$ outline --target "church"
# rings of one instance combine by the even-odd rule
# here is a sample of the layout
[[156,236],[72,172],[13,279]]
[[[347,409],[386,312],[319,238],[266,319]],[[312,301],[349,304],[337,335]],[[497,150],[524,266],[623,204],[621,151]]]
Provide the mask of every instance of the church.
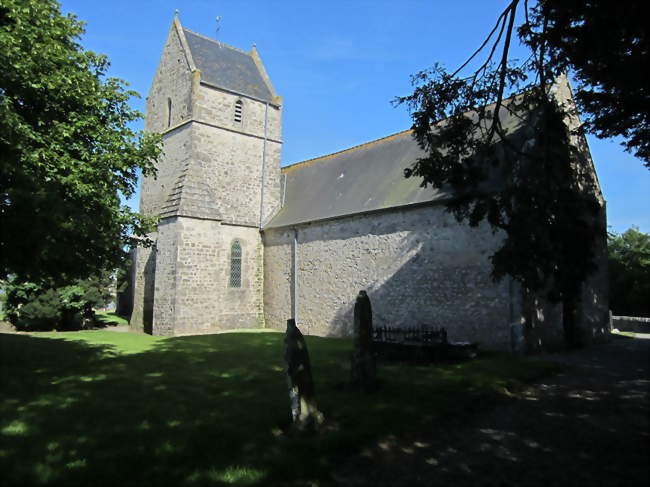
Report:
[[[482,348],[519,351],[562,341],[561,308],[538,300],[525,300],[520,286],[513,280],[492,281],[490,257],[504,237],[493,233],[486,223],[472,229],[445,211],[444,201],[453,195],[421,187],[417,178],[404,179],[404,171],[423,153],[408,130],[352,148],[281,168],[283,100],[275,91],[255,47],[248,53],[188,30],[174,18],[147,100],[146,130],[163,134],[163,154],[158,162],[158,177],[144,177],[142,182],[140,212],[159,217],[158,230],[150,235],[155,246],[134,250],[132,270],[133,307],[130,325],[136,330],[164,336],[213,333],[224,330],[262,328],[284,330],[287,318],[295,318],[303,333],[324,336],[345,336],[351,334],[353,305],[358,292],[364,288],[372,301],[374,324],[399,327],[425,325],[446,328],[450,340],[477,342]],[[605,333],[608,308],[604,266],[583,284],[581,327],[594,339]],[[558,96],[571,97],[568,81],[557,86]],[[515,127],[518,121],[511,116],[502,123]],[[604,207],[594,170],[595,188]]]

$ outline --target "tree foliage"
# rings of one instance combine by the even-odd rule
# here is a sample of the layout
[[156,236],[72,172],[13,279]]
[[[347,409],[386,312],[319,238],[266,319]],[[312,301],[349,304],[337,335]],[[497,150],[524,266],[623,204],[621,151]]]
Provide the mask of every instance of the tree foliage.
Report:
[[610,307],[614,315],[650,317],[650,235],[641,232],[635,228],[630,228],[622,234],[610,233],[608,240],[609,268]]
[[[491,259],[495,279],[510,275],[523,284],[524,289],[565,304],[565,329],[569,342],[576,334],[567,330],[579,298],[581,282],[596,267],[595,258],[604,241],[604,212],[584,134],[585,128],[600,136],[623,135],[626,139],[626,147],[648,162],[648,75],[631,76],[633,69],[648,64],[647,32],[641,16],[630,18],[641,11],[640,2],[583,1],[540,0],[532,7],[527,0],[511,0],[482,44],[461,67],[451,73],[438,64],[413,76],[414,93],[394,100],[398,104],[407,104],[413,120],[413,134],[426,154],[405,170],[406,177],[422,177],[422,185],[450,191],[454,196],[446,205],[459,221],[468,221],[473,227],[486,220],[495,231],[503,232],[506,238]],[[576,106],[573,98],[562,91],[565,71],[571,70],[579,81]],[[529,56],[522,61],[510,60],[510,50],[517,37],[529,48]],[[587,112],[587,124],[579,124],[578,108]],[[613,32],[603,26],[610,15]],[[619,65],[621,71],[606,68]],[[620,13],[611,17],[615,7]]]
[[154,174],[154,163],[159,153],[159,136],[144,135],[130,128],[131,124],[141,118],[141,114],[129,107],[128,100],[137,93],[126,90],[123,81],[105,76],[109,65],[106,57],[82,49],[79,40],[84,31],[83,24],[72,15],[62,16],[57,1],[0,0],[0,158],[0,223],[2,227],[0,277],[14,275],[25,281],[61,283],[95,274],[104,269],[117,266],[123,256],[124,244],[135,244],[135,238],[144,235],[151,222],[135,213],[120,202],[120,194],[127,199],[135,192],[139,169],[145,174]]

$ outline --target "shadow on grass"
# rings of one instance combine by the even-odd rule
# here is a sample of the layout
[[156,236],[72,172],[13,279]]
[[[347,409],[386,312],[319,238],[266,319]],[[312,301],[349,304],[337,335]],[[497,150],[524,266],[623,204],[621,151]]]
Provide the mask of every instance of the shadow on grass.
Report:
[[[497,398],[496,391],[549,372],[550,365],[499,356],[464,364],[430,367],[389,366],[381,368],[382,390],[372,395],[359,394],[339,386],[348,379],[351,344],[348,340],[308,337],[319,403],[327,418],[339,424],[339,429],[312,440],[291,440],[275,437],[272,431],[288,419],[288,402],[284,372],[282,334],[229,334],[172,338],[151,342],[151,349],[125,355],[109,345],[17,335],[0,335],[2,402],[0,408],[0,464],[4,484],[124,485],[266,484],[308,478],[322,478],[345,457],[390,433],[398,433],[412,426],[415,418],[431,415],[443,418],[476,410],[477,399]],[[93,332],[109,334],[127,340],[128,334]],[[92,335],[98,343],[105,339],[100,335]]]
[[120,316],[113,312],[100,311],[95,313],[95,317],[94,322],[92,328],[98,329],[117,326],[128,325],[129,321],[124,317]]

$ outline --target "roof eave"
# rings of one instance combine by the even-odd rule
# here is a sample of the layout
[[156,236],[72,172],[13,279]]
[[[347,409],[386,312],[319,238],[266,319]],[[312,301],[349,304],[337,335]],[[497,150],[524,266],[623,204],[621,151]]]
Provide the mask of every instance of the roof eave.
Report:
[[257,101],[263,103],[267,103],[277,108],[278,108],[282,105],[275,100],[277,98],[279,98],[281,103],[281,97],[275,97],[273,100],[268,100],[245,93],[237,91],[217,85],[208,81],[201,79],[199,83],[221,91],[240,96]]
[[296,227],[317,223],[322,223],[345,218],[384,213],[391,211],[401,210],[429,206],[437,206],[446,203],[454,198],[451,196],[442,196],[430,200],[403,204],[359,211],[306,220],[296,221],[278,225],[274,225],[272,220],[262,228],[262,231]]

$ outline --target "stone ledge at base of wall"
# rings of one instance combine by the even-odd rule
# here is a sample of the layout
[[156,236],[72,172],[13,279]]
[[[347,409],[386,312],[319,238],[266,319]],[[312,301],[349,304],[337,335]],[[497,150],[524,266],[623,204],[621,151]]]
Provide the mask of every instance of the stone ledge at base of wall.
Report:
[[650,318],[642,317],[613,316],[612,316],[612,328],[621,331],[644,333],[650,333]]

